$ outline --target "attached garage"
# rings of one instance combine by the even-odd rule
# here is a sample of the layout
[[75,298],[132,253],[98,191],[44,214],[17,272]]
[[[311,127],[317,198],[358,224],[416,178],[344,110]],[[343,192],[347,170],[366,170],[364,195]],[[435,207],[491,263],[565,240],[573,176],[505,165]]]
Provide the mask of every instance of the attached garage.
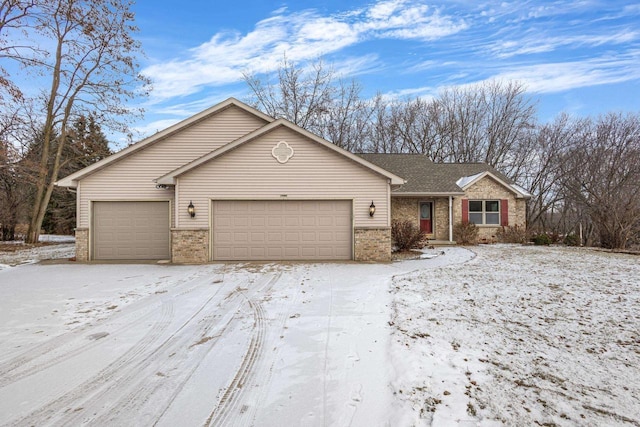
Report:
[[169,214],[170,210],[168,201],[98,201],[93,203],[93,237],[92,241],[93,259],[98,260],[151,260],[170,259],[170,225]]
[[242,201],[212,201],[212,208],[212,254],[214,260],[348,260],[352,258],[352,200],[244,200]]
[[59,181],[57,185],[77,189],[76,259],[80,261],[103,260],[169,260],[174,263],[199,264],[214,261],[253,261],[324,260],[389,261],[391,257],[391,220],[390,203],[392,190],[406,183],[404,179],[284,119],[274,119],[243,103],[231,98],[126,148]]

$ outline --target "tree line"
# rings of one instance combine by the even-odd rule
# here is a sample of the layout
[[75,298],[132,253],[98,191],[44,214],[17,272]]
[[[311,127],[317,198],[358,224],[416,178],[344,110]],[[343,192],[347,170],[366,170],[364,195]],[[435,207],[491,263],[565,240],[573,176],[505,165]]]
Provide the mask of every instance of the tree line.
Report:
[[516,81],[489,81],[462,87],[445,88],[432,98],[397,99],[378,95],[368,100],[361,96],[362,89],[357,81],[340,79],[321,59],[304,68],[285,59],[276,74],[261,78],[248,72],[244,77],[251,91],[250,104],[276,118],[283,117],[352,152],[411,153],[424,155],[435,162],[485,162],[502,172],[533,195],[527,206],[527,223],[532,233],[547,233],[558,236],[582,235],[584,244],[616,249],[640,246],[640,113],[612,112],[595,117],[573,117],[563,113],[548,123],[542,123],[538,118],[535,100],[527,94],[525,85]]

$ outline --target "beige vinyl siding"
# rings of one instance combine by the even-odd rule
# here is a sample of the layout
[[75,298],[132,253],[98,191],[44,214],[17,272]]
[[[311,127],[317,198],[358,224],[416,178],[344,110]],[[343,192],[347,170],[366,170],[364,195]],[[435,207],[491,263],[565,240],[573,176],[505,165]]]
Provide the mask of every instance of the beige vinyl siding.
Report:
[[177,133],[153,144],[81,180],[79,187],[78,216],[78,227],[89,227],[89,204],[90,200],[113,200],[122,201],[131,200],[170,199],[173,207],[173,190],[157,190],[153,180],[246,134],[265,124],[266,122],[237,107],[232,106]]
[[[290,200],[353,200],[354,227],[387,227],[389,223],[388,194],[388,179],[284,127],[279,127],[255,140],[248,142],[228,153],[178,177],[177,190],[179,200],[177,227],[209,227],[209,216],[210,200],[276,200],[284,197]],[[285,141],[294,149],[294,156],[285,164],[278,163],[272,156],[272,149],[280,141]],[[192,200],[198,213],[194,219],[188,218],[187,207]],[[369,206],[373,200],[377,211],[372,219],[369,215]]]

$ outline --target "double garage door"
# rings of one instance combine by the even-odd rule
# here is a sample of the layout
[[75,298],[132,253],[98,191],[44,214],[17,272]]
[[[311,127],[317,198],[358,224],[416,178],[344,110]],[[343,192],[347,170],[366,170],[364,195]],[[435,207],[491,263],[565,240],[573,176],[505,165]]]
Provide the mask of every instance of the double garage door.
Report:
[[133,201],[129,202],[93,202],[93,260],[149,260],[170,259],[170,241],[169,202],[144,202]]
[[351,201],[345,200],[304,201],[273,200],[269,201],[212,201],[212,244],[214,260],[351,260],[352,244],[352,212]]

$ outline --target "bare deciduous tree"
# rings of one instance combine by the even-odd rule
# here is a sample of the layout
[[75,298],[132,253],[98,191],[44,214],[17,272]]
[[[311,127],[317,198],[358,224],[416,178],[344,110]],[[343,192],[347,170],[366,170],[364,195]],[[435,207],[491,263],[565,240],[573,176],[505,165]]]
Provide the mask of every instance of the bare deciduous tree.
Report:
[[[5,35],[26,46],[37,46],[35,38],[47,40],[52,46],[50,55],[39,55],[29,63],[27,70],[39,76],[46,76],[50,79],[48,88],[43,88],[39,97],[32,100],[35,116],[34,121],[39,121],[43,130],[41,156],[37,166],[34,199],[26,242],[38,241],[42,221],[61,167],[61,160],[71,121],[84,114],[92,113],[105,127],[127,132],[128,121],[136,111],[126,107],[126,102],[134,97],[144,95],[138,89],[148,81],[139,75],[136,57],[140,52],[140,44],[133,37],[137,29],[133,24],[132,2],[128,0],[51,0],[38,2],[28,9],[20,19],[26,25],[22,28],[11,27]],[[8,42],[4,46],[14,45],[18,43]],[[35,77],[34,82],[42,81]]]
[[249,103],[275,118],[283,118],[344,148],[354,151],[360,151],[364,145],[372,111],[369,104],[360,98],[360,85],[354,81],[347,82],[341,79],[336,79],[334,71],[326,66],[321,59],[312,62],[307,69],[288,61],[285,57],[277,73],[277,83],[270,80],[262,80],[254,74],[244,73],[244,79],[253,93]]
[[579,137],[565,154],[561,163],[564,188],[568,201],[586,212],[598,232],[599,244],[606,248],[626,248],[629,243],[637,240],[640,233],[640,115],[626,115],[610,113],[595,120],[582,120]]
[[[23,46],[17,43],[10,42],[7,34],[11,32],[22,31],[29,25],[29,19],[27,19],[34,11],[40,0],[2,0],[0,3],[0,59],[6,59],[14,60],[20,63],[24,62],[26,59],[24,51],[40,51],[38,47],[34,46]],[[12,82],[6,69],[0,63],[0,100],[4,99],[4,93],[8,93],[10,99],[17,100],[22,99],[22,91]]]

